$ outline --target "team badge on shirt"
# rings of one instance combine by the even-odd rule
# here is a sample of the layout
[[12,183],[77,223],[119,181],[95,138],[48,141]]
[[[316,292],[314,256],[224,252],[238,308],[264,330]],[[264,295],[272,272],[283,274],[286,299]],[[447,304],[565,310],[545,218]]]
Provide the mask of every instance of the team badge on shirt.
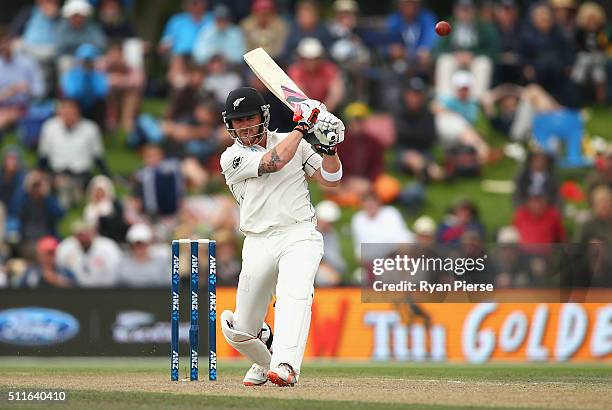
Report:
[[232,162],[232,167],[235,169],[239,166],[242,160],[242,157],[238,156],[236,158],[235,156]]

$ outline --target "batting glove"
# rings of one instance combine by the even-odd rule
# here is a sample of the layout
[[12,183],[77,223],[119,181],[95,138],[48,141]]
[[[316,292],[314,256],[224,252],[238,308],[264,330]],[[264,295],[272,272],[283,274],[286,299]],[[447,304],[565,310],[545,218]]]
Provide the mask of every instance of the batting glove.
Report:
[[314,134],[321,146],[334,146],[342,142],[344,138],[345,127],[342,121],[337,117],[327,111],[321,111],[318,116],[318,118],[313,128]]
[[294,128],[299,131],[304,135],[312,130],[313,125],[316,123],[319,112],[326,109],[325,105],[316,100],[308,99],[295,104],[293,121],[299,124]]

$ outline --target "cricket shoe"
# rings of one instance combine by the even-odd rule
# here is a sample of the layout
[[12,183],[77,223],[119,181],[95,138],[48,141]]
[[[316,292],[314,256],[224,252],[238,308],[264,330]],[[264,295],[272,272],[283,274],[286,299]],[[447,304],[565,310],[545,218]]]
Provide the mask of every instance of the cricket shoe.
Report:
[[264,384],[268,381],[267,375],[268,369],[267,367],[263,367],[257,364],[253,364],[246,374],[243,380],[243,386],[259,386]]
[[284,387],[289,386],[293,387],[297,381],[296,373],[290,365],[285,363],[282,363],[277,366],[271,369],[267,373],[267,378],[273,383],[280,387]]

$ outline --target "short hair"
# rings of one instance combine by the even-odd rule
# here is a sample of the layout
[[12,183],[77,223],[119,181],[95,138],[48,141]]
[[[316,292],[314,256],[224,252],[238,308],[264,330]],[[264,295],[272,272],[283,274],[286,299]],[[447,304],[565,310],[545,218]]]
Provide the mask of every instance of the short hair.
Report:
[[319,4],[314,0],[300,0],[296,5],[296,10],[302,8],[306,7],[307,8],[311,8],[318,12],[319,12]]
[[61,96],[59,97],[58,98],[57,103],[61,105],[66,104],[72,104],[81,111],[81,107],[80,103],[77,99],[65,96]]

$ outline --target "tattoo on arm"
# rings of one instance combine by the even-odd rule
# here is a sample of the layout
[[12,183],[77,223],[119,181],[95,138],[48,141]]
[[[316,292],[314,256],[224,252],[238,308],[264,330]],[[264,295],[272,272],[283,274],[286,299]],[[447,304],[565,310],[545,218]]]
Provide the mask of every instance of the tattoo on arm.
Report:
[[261,161],[259,166],[258,173],[260,176],[266,173],[271,173],[277,171],[277,166],[282,162],[276,150],[276,148],[272,148],[270,152],[270,158],[266,160],[264,156]]

